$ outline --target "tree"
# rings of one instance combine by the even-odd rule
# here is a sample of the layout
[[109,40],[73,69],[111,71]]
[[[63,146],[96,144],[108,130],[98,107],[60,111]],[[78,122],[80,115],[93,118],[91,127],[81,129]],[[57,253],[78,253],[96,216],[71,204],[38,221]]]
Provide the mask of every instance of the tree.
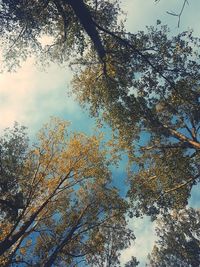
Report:
[[[106,149],[100,149],[100,138],[94,136],[88,137],[83,134],[75,133],[71,133],[67,130],[68,124],[57,119],[52,119],[40,132],[38,136],[38,141],[33,146],[29,148],[25,158],[23,158],[23,167],[20,172],[17,183],[23,195],[23,205],[20,209],[14,221],[7,221],[4,216],[0,215],[1,232],[0,249],[1,261],[1,266],[27,266],[42,266],[63,265],[72,266],[76,265],[81,261],[87,261],[94,253],[101,254],[107,246],[105,238],[100,239],[100,232],[104,233],[104,229],[116,225],[120,225],[119,230],[119,236],[116,237],[115,242],[116,242],[115,253],[128,245],[130,240],[134,237],[128,229],[125,220],[125,214],[127,207],[126,202],[119,197],[117,190],[110,184],[111,180],[111,174],[108,168],[112,161],[108,157]],[[21,144],[15,144],[16,139],[10,140],[10,144],[11,149]],[[117,243],[124,234],[124,243],[118,246]],[[22,143],[26,140],[22,137]],[[16,160],[19,154],[15,154]]]
[[16,123],[12,131],[8,129],[5,130],[3,135],[0,139],[0,196],[1,194],[0,201],[0,210],[1,216],[4,220],[13,221],[17,218],[19,209],[23,209],[23,193],[21,190],[19,182],[21,174],[23,170],[24,161],[26,157],[26,154],[28,146],[28,138],[26,137],[25,128],[20,126]]
[[[42,63],[47,58],[53,61],[63,62],[69,59],[70,55],[83,54],[91,44],[99,56],[100,62],[105,64],[106,58],[110,51],[106,46],[108,33],[117,33],[118,37],[122,33],[126,34],[121,19],[122,12],[118,0],[111,0],[107,1],[103,0],[51,0],[40,1],[28,0],[23,1],[21,0],[2,0],[0,4],[1,9],[0,14],[0,20],[1,26],[0,35],[3,41],[3,57],[6,63],[5,67],[9,70],[15,69],[21,62],[34,53],[38,55]],[[177,16],[180,24],[180,18],[188,0],[184,0],[183,5],[179,14],[171,13],[171,15]],[[45,36],[52,40],[48,45],[45,45],[41,38]],[[135,50],[136,54],[141,54],[141,51]]]
[[[52,0],[40,1],[28,0],[24,1],[20,0],[15,1],[11,0],[3,0],[1,3],[1,10],[0,17],[1,29],[0,34],[3,41],[3,57],[7,65],[8,69],[16,68],[21,62],[34,53],[40,58],[42,63],[45,58],[55,61],[62,62],[68,60],[69,56],[83,53],[89,47],[94,47],[102,63],[105,56],[104,39],[96,25],[96,23],[106,28],[113,29],[116,27],[117,16],[120,11],[117,1],[75,0]],[[52,40],[48,45],[44,45],[43,36],[47,37]]]
[[[89,266],[100,267],[104,266],[107,267],[116,266],[114,267],[121,266],[120,259],[121,251],[127,247],[127,249],[130,245],[130,241],[134,241],[134,236],[131,230],[127,230],[126,227],[126,220],[122,220],[117,222],[113,220],[98,229],[91,241],[96,243],[98,244],[95,248],[93,252],[94,253],[89,254],[87,259]],[[102,245],[103,242],[103,247]]]
[[[185,32],[173,37],[169,36],[168,27],[159,25],[155,28],[149,27],[147,33],[141,32],[134,34],[117,34],[108,32],[107,46],[111,51],[107,59],[106,72],[102,71],[100,65],[88,64],[77,69],[77,74],[73,82],[73,91],[82,106],[89,106],[91,114],[100,118],[110,124],[118,141],[117,146],[128,151],[130,162],[130,178],[131,188],[128,194],[132,202],[134,213],[139,215],[145,213],[153,216],[161,211],[165,212],[172,208],[182,208],[186,205],[192,186],[199,181],[200,122],[199,111],[200,94],[199,85],[199,56],[198,51],[199,39],[192,36],[190,32]],[[93,62],[93,56],[90,52],[86,58],[87,62]]]
[[194,267],[199,266],[200,262],[200,214],[199,210],[195,210],[191,208],[188,209],[179,211],[180,212],[175,212],[170,215],[163,218],[159,221],[158,225],[156,230],[159,237],[158,241],[157,241],[149,258],[149,262],[147,266],[157,267],[156,266],[170,267],[174,266],[189,267]]

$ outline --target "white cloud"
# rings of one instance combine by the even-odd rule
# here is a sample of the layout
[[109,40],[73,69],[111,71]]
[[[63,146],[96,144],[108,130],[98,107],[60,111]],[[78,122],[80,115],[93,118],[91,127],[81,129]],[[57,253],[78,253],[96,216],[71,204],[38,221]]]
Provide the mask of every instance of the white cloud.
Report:
[[15,73],[8,73],[0,74],[0,110],[1,118],[0,129],[10,126],[16,121],[29,126],[33,129],[35,125],[42,122],[43,123],[45,119],[47,120],[50,115],[55,115],[64,112],[70,114],[75,115],[78,108],[78,105],[71,99],[67,98],[67,86],[71,78],[71,74],[68,69],[60,68],[56,65],[48,67],[47,71],[40,71],[34,64],[34,59],[30,59]]
[[154,243],[156,239],[155,228],[155,223],[152,223],[148,217],[144,217],[143,219],[139,218],[137,219],[135,218],[130,220],[129,224],[129,228],[133,230],[136,237],[136,239],[129,248],[128,248],[122,252],[121,257],[121,262],[123,266],[133,255],[134,256],[140,261],[140,265],[138,266],[145,266],[145,261],[146,263],[148,253],[150,253],[153,247]]

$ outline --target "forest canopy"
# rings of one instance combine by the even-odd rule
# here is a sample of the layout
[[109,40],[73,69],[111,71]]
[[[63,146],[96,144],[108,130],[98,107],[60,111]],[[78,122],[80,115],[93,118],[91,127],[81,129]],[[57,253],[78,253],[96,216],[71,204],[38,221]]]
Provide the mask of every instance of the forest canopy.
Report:
[[[72,94],[83,108],[89,110],[91,116],[97,119],[99,124],[109,125],[112,131],[112,141],[103,144],[100,136],[88,137],[81,133],[72,133],[68,131],[68,123],[57,119],[53,120],[42,129],[38,136],[36,144],[30,146],[24,127],[16,124],[13,130],[7,130],[1,138],[0,151],[1,166],[0,186],[1,238],[0,242],[1,266],[19,265],[44,266],[60,265],[75,266],[83,262],[88,266],[120,266],[120,254],[135,238],[133,233],[127,226],[127,216],[134,217],[150,216],[152,220],[156,220],[158,240],[149,258],[148,266],[197,266],[200,254],[199,235],[199,211],[187,207],[192,188],[200,182],[200,56],[199,51],[200,41],[190,30],[174,35],[159,19],[156,26],[148,26],[145,31],[128,32],[124,26],[126,17],[121,8],[121,3],[116,0],[48,0],[44,1],[26,0],[1,0],[0,5],[0,29],[2,57],[4,62],[3,69],[7,71],[15,70],[29,57],[33,55],[44,65],[49,62],[69,63],[73,71]],[[114,178],[110,171],[118,156],[125,153],[128,159],[128,177],[126,184],[128,191],[125,199],[120,196],[119,191],[113,184]],[[176,14],[179,25],[181,15],[186,7],[187,1],[183,1],[182,9]],[[125,266],[137,266],[138,262],[135,256]],[[173,247],[182,246],[181,251],[171,250],[173,242]]]

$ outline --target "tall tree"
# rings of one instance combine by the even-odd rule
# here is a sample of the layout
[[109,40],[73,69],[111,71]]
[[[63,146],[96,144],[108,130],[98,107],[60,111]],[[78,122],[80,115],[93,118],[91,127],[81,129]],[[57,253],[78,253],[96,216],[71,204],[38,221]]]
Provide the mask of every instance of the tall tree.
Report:
[[[122,234],[127,235],[126,242],[122,245],[116,248],[117,251],[127,246],[129,241],[134,237],[127,228],[126,222],[124,217],[127,207],[126,202],[118,196],[117,189],[111,186],[111,174],[108,168],[112,161],[108,157],[106,149],[100,149],[101,143],[100,138],[94,136],[88,137],[83,134],[71,133],[67,130],[68,124],[57,119],[52,119],[39,133],[37,143],[31,147],[23,160],[23,166],[18,181],[19,187],[23,194],[23,205],[20,209],[15,220],[7,221],[1,213],[0,219],[1,226],[0,257],[1,266],[19,265],[44,266],[60,265],[62,264],[70,266],[74,264],[78,264],[79,260],[87,261],[86,255],[103,252],[106,247],[105,240],[98,239],[99,232],[111,225],[123,223],[119,229],[119,235],[114,242],[119,242]],[[13,141],[11,149],[17,144]]]
[[[172,208],[182,208],[186,205],[192,186],[198,182],[200,177],[199,168],[200,134],[200,114],[199,109],[200,99],[199,82],[200,78],[199,71],[199,55],[198,51],[199,39],[192,36],[190,32],[185,32],[171,38],[167,26],[159,26],[155,28],[149,27],[147,33],[141,32],[134,34],[120,34],[108,33],[107,45],[111,51],[107,59],[106,72],[103,72],[100,65],[88,64],[79,68],[73,83],[74,87],[73,91],[82,105],[89,106],[92,116],[99,116],[111,125],[118,140],[118,146],[128,151],[131,164],[130,171],[131,188],[129,192],[136,214],[146,213],[152,215],[158,213],[161,209],[165,211]],[[91,52],[86,58],[87,62],[93,62],[93,56]]]
[[157,267],[161,266],[166,267],[178,266],[185,267],[195,267],[200,265],[200,214],[199,210],[195,210],[191,208],[188,209],[179,211],[180,212],[175,212],[170,215],[163,218],[159,221],[158,225],[156,230],[159,238],[155,245],[151,254],[149,257],[149,262],[146,266]]

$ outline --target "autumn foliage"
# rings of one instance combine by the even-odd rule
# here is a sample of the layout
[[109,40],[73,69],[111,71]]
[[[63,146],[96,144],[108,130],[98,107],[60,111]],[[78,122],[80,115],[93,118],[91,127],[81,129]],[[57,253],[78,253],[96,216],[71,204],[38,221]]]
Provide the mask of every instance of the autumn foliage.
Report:
[[[26,151],[26,155],[21,163],[23,167],[19,169],[17,185],[23,197],[22,201],[23,205],[19,207],[16,214],[7,220],[3,212],[1,218],[1,238],[0,242],[1,266],[12,264],[18,265],[27,263],[33,266],[52,266],[53,263],[57,266],[62,263],[68,266],[73,262],[76,263],[80,260],[88,261],[95,266],[95,255],[99,254],[98,261],[101,254],[105,252],[105,247],[107,240],[106,233],[114,228],[119,229],[119,233],[118,240],[124,238],[124,243],[119,246],[115,245],[115,251],[121,250],[123,246],[126,247],[134,236],[126,231],[126,222],[124,216],[127,206],[124,200],[120,198],[116,188],[111,185],[111,174],[109,170],[109,166],[112,162],[109,158],[106,150],[101,148],[101,138],[93,136],[89,137],[81,133],[71,133],[68,129],[69,123],[56,119],[52,119],[49,123],[45,125],[38,135],[37,142]],[[7,196],[6,194],[2,197],[6,201]],[[15,131],[16,139],[19,132]],[[116,255],[110,257],[116,260]],[[0,207],[3,208],[3,203]]]

